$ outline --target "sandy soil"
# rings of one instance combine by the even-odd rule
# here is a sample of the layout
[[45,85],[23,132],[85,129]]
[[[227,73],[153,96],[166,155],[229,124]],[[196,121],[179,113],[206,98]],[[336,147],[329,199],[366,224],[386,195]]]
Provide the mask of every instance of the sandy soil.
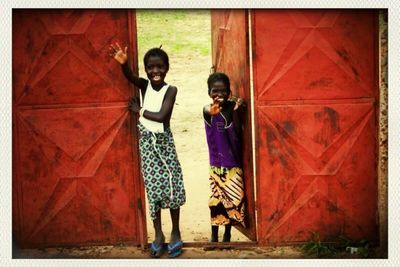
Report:
[[[97,246],[93,247],[65,248],[31,249],[22,250],[18,254],[18,258],[32,258],[55,259],[139,259],[150,259],[149,252],[146,250],[142,250],[136,247],[126,246]],[[188,248],[184,247],[182,255],[178,259],[284,259],[305,258],[309,258],[311,257],[301,253],[299,249],[294,247],[262,248],[252,247],[254,248],[228,249],[219,249],[208,251],[201,248]],[[167,253],[165,253],[160,259],[168,259]]]
[[[196,263],[200,262],[203,266],[211,261],[201,261],[204,260],[225,259],[229,260],[234,259],[262,259],[266,260],[273,259],[362,259],[363,257],[358,254],[352,254],[345,252],[340,252],[323,255],[318,257],[314,254],[309,254],[305,253],[297,246],[283,246],[279,247],[247,247],[224,249],[207,250],[203,248],[184,247],[182,255],[178,258],[180,262],[186,259],[190,263]],[[140,260],[144,259],[147,260],[139,263],[154,263],[155,265],[172,263],[170,261],[165,261],[168,257],[166,252],[160,259],[154,259],[150,258],[148,250],[142,250],[138,247],[119,245],[121,246],[94,246],[86,247],[64,248],[28,249],[13,251],[13,258],[24,259],[117,259],[136,259]],[[378,249],[371,249],[368,258],[370,259],[385,258],[385,256],[380,256]],[[218,266],[222,266],[221,263],[227,263],[218,261]],[[245,260],[244,265],[252,264]],[[172,261],[175,267],[178,261]],[[238,266],[239,262],[235,262],[234,266]],[[277,263],[270,261],[268,263]],[[55,266],[49,262],[45,262]],[[225,266],[233,266],[231,264]],[[227,262],[232,264],[232,261]]]

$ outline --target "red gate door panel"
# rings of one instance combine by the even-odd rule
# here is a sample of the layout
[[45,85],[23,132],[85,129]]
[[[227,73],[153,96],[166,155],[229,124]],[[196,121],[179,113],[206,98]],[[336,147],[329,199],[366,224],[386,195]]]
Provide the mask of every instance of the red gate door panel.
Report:
[[246,111],[243,120],[244,127],[243,132],[243,165],[245,189],[246,206],[246,228],[236,227],[251,240],[256,240],[256,229],[255,216],[253,171],[252,150],[251,119],[251,103],[250,96],[248,38],[248,19],[247,10],[211,10],[212,38],[212,52],[213,66],[216,71],[226,73],[230,79],[232,94],[243,98],[247,105]]
[[284,243],[310,240],[310,231],[318,233],[320,240],[337,241],[339,236],[357,239],[377,240],[376,134],[375,105],[377,94],[376,66],[376,13],[366,10],[257,10],[252,13],[254,86],[257,156],[258,235],[261,243]]
[[115,40],[127,43],[132,50],[136,45],[136,31],[134,14],[127,11],[83,10],[13,10],[13,228],[14,236],[22,247],[43,247],[63,245],[113,244],[120,242],[141,243],[145,238],[139,226],[143,217],[137,207],[142,201],[142,194],[136,145],[137,139],[132,120],[127,108],[127,103],[132,91],[116,62],[108,56],[108,45]]

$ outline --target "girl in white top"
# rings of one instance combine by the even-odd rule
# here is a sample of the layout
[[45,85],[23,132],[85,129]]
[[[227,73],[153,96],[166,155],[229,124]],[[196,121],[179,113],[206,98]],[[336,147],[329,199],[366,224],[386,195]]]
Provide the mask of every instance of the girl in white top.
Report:
[[[144,100],[142,98],[142,106],[143,114],[145,110],[146,111],[156,112],[160,111],[163,103],[164,98],[169,86],[166,84],[160,89],[158,91],[153,89],[151,83],[148,83],[146,90],[146,96]],[[165,131],[163,122],[158,122],[154,120],[149,119],[143,116],[140,116],[139,120],[144,127],[153,132],[161,133]]]
[[148,80],[137,76],[132,72],[127,63],[127,46],[123,50],[118,43],[110,44],[110,56],[120,63],[124,74],[127,79],[140,89],[143,104],[141,108],[138,99],[132,98],[129,102],[129,110],[140,115],[138,127],[140,132],[139,146],[141,159],[141,167],[149,206],[150,214],[155,230],[155,238],[150,248],[152,257],[160,257],[164,250],[163,244],[165,239],[161,225],[161,208],[169,208],[172,222],[171,238],[168,247],[168,257],[175,257],[181,254],[183,245],[180,234],[179,223],[180,206],[185,203],[185,193],[181,168],[178,160],[170,127],[170,120],[177,92],[177,87],[166,84],[164,80],[169,69],[169,57],[161,48],[152,48],[144,55],[144,65]]

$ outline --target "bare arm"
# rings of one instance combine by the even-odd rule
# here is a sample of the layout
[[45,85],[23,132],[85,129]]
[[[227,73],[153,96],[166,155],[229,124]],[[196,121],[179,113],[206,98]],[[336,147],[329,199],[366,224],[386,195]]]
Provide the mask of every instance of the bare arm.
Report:
[[130,68],[127,63],[125,63],[121,65],[122,69],[123,72],[125,77],[136,86],[144,90],[147,88],[148,81],[147,80],[137,76],[138,75],[134,74]]
[[236,132],[241,136],[241,135],[243,131],[243,124],[245,109],[246,106],[242,98],[235,98],[234,97],[233,102],[235,102],[235,105],[233,109],[233,120],[236,128]]
[[143,114],[144,117],[150,120],[161,122],[165,123],[169,119],[172,112],[176,97],[177,92],[177,88],[173,86],[170,86],[167,90],[166,94],[164,98],[162,106],[159,112],[153,112],[145,110]]
[[128,59],[127,51],[128,47],[126,46],[123,50],[118,43],[114,43],[109,46],[109,48],[110,56],[114,58],[121,66],[125,77],[136,86],[140,88],[141,89],[146,89],[146,88],[148,81],[144,79],[139,77],[131,71],[131,70],[127,63]]
[[209,124],[211,124],[211,116],[210,114],[211,104],[208,104],[204,106],[203,109],[203,117],[205,121]]
[[[146,110],[143,112],[143,116],[148,119],[154,121],[161,122],[169,126],[169,121],[175,101],[177,92],[177,88],[173,86],[170,86],[167,90],[161,108],[159,112],[153,112]],[[138,113],[141,109],[137,98],[132,98],[129,102],[129,107],[131,111]]]

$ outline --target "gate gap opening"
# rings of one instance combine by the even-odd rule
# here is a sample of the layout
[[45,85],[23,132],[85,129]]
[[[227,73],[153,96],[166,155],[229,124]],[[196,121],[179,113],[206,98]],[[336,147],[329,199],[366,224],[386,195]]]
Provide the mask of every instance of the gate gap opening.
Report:
[[[205,136],[202,107],[211,101],[207,93],[207,80],[212,65],[211,42],[211,16],[209,10],[143,10],[136,10],[138,50],[138,56],[139,76],[146,77],[143,65],[143,56],[148,49],[161,46],[168,53],[170,60],[170,68],[165,80],[169,84],[176,85],[178,92],[171,120],[171,126],[179,159],[182,167],[186,192],[186,203],[181,207],[180,220],[181,237],[184,242],[208,242],[211,236],[210,213],[207,205],[210,192],[208,177],[208,150]],[[169,210],[161,210],[163,232],[168,243],[171,229],[171,222]],[[152,242],[154,235],[153,223],[148,216],[148,212],[146,208],[148,243]],[[249,241],[249,239],[233,227],[231,242]],[[224,226],[219,228],[219,241],[223,238]]]

